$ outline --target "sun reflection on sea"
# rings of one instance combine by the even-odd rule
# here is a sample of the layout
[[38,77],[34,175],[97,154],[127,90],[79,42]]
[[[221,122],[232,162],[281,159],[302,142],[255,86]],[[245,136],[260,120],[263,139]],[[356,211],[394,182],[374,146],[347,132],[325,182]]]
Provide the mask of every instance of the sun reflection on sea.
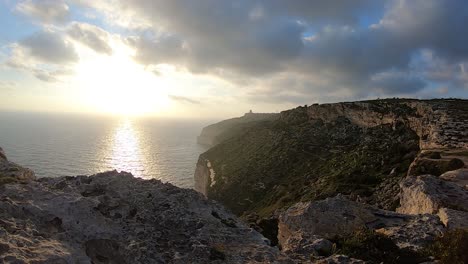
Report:
[[144,157],[141,152],[140,144],[138,134],[134,127],[131,119],[123,119],[118,124],[113,134],[113,139],[111,143],[112,144],[110,154],[107,158],[107,167],[121,171],[131,172],[135,177],[144,177],[144,163],[145,165]]

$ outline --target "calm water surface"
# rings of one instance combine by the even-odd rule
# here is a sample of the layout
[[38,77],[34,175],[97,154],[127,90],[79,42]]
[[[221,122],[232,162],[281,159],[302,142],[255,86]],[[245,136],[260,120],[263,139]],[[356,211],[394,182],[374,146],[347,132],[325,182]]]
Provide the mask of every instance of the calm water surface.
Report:
[[139,177],[160,179],[165,182],[170,182],[180,187],[193,188],[193,175],[198,156],[207,149],[197,144],[196,139],[202,128],[212,122],[212,120],[199,121],[189,120],[175,120],[144,118],[114,118],[56,114],[0,113],[0,145],[5,151],[9,159],[19,164],[33,169],[38,177],[49,177],[83,175],[89,175],[113,169],[130,172]]

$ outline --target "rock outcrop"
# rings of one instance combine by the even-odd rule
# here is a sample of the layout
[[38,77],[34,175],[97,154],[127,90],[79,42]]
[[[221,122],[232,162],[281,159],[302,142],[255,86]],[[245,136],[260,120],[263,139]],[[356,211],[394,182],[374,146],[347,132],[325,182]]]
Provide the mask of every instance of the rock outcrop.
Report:
[[277,248],[269,246],[267,240],[260,234],[245,225],[219,205],[206,199],[196,191],[180,188],[154,180],[145,180],[134,177],[128,173],[114,171],[90,176],[47,178],[20,183],[14,182],[0,186],[0,263],[276,263],[292,263]]
[[396,210],[399,212],[409,214],[438,214],[439,209],[446,208],[468,212],[468,190],[452,182],[446,181],[432,175],[422,175],[418,176],[405,178],[400,184],[401,189],[400,200],[401,206]]
[[324,122],[334,122],[339,118],[345,117],[353,123],[363,127],[372,127],[384,124],[393,124],[401,122],[408,126],[417,133],[420,138],[420,145],[421,149],[445,148],[468,148],[468,100],[452,99],[430,100],[421,101],[419,100],[412,100],[388,99],[386,100],[381,100],[331,104],[313,105],[307,109],[308,115],[311,120],[320,120]]
[[7,183],[18,182],[25,182],[36,179],[34,172],[31,170],[9,161],[7,159],[3,150],[0,147],[0,186]]
[[[319,237],[327,239],[334,239],[341,236],[348,236],[357,231],[364,229],[369,229],[384,234],[394,241],[395,244],[401,248],[412,249],[419,249],[430,242],[439,235],[441,235],[444,227],[436,215],[407,215],[378,209],[371,206],[356,202],[351,201],[341,195],[316,202],[299,203],[291,207],[281,214],[279,218],[279,232],[278,239],[283,248],[291,248],[291,243],[296,244],[297,238],[308,237]],[[294,245],[294,249],[300,246]]]

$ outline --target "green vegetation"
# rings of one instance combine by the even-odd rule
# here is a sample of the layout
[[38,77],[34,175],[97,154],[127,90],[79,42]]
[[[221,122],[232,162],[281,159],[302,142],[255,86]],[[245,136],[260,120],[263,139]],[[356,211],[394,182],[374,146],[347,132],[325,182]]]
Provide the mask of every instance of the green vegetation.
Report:
[[[394,177],[403,177],[419,149],[417,135],[405,126],[399,125],[394,129],[389,124],[366,129],[353,125],[345,118],[336,120],[334,124],[326,124],[320,121],[309,122],[305,106],[293,110],[284,112],[279,120],[258,123],[251,127],[243,129],[241,133],[232,137],[204,153],[203,157],[209,159],[216,172],[216,184],[208,192],[209,197],[219,201],[239,215],[255,212],[262,218],[271,215],[274,211],[301,201],[315,200],[333,196],[339,193],[356,195],[373,198],[376,188],[395,169]],[[395,197],[395,193],[386,196]]]

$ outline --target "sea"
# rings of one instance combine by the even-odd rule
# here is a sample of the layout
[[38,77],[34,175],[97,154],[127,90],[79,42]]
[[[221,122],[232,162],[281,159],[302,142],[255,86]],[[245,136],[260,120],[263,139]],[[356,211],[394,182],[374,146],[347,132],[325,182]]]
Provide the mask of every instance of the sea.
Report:
[[164,182],[168,182],[183,188],[193,188],[194,184],[193,176],[199,155],[208,149],[204,146],[199,145],[196,140],[203,127],[215,122],[215,120],[171,119],[143,117],[118,117],[64,114],[24,113],[0,112],[0,145],[4,150],[9,160],[34,171],[37,177],[51,177],[85,175],[90,175],[110,170],[114,170],[130,172],[135,176],[147,179],[158,179]]

